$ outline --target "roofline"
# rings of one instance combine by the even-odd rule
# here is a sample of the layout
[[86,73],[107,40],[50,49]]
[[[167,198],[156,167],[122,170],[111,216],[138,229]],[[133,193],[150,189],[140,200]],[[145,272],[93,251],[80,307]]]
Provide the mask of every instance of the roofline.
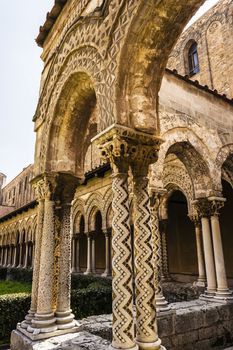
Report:
[[233,98],[231,99],[226,96],[226,94],[221,94],[215,89],[213,90],[208,87],[208,85],[201,85],[198,80],[193,81],[193,80],[190,79],[188,75],[186,75],[184,76],[179,74],[176,69],[172,70],[166,68],[165,71],[170,74],[175,76],[180,79],[201,90],[211,94],[218,98],[224,100],[222,101],[226,102],[232,106],[233,106]]
[[12,212],[6,214],[6,215],[0,217],[0,223],[1,223],[15,216],[17,216],[17,215],[27,211],[30,209],[34,208],[38,203],[36,200],[31,201],[33,202],[28,203],[25,205],[21,207],[16,209],[17,210],[11,211]]
[[[34,163],[29,164],[28,166],[24,167],[22,171],[15,176],[10,182],[5,185],[4,186],[2,189],[2,190],[9,186],[13,181],[25,171],[30,167],[34,165]],[[5,174],[6,178],[7,178],[7,177]]]
[[35,40],[37,44],[39,47],[43,47],[45,41],[48,35],[56,21],[62,11],[68,0],[55,0],[54,6],[53,7],[50,12],[47,13],[45,22],[44,23],[39,29],[39,33],[36,39]]

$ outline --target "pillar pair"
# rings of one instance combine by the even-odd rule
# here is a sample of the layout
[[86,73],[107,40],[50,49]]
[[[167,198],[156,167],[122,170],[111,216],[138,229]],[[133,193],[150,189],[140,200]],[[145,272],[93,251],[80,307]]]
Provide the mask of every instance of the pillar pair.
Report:
[[226,274],[224,258],[221,235],[219,220],[220,209],[223,207],[225,199],[224,198],[210,197],[208,198],[203,198],[195,201],[196,208],[201,219],[205,263],[207,282],[207,289],[205,295],[206,298],[211,298],[213,297],[217,300],[221,301],[225,301],[233,299],[232,291],[229,291]]
[[[112,181],[113,200],[112,245],[113,293],[113,338],[111,349],[164,349],[158,336],[156,318],[154,284],[154,271],[149,202],[148,188],[148,180],[147,176],[149,164],[156,161],[160,140],[150,135],[120,126],[115,125],[106,132],[98,136],[96,142],[102,152],[102,157],[110,161],[113,170]],[[136,338],[134,333],[133,294],[132,253],[128,185],[129,167],[133,173],[135,221],[134,226],[134,245],[136,312]]]
[[71,267],[71,238],[70,215],[71,203],[77,183],[76,179],[71,178],[67,175],[53,174],[55,175],[45,175],[41,177],[35,182],[36,196],[38,203],[37,225],[33,277],[32,287],[31,306],[28,314],[18,328],[22,332],[32,339],[38,339],[50,337],[50,336],[76,330],[76,322],[70,308]]
[[162,285],[162,247],[161,236],[159,226],[159,210],[160,198],[163,192],[160,190],[150,186],[150,207],[151,219],[152,241],[153,254],[154,268],[154,287],[155,291],[156,309],[158,311],[167,311],[171,309],[163,294]]

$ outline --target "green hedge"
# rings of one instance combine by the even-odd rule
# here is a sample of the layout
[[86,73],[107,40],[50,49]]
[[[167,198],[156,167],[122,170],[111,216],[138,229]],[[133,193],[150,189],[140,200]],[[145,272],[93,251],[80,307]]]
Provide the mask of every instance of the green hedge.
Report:
[[[76,319],[80,319],[91,315],[95,315],[107,313],[111,313],[112,299],[112,291],[110,286],[95,287],[91,286],[86,289],[73,290],[71,294],[71,306]],[[30,294],[16,294],[8,295],[0,296],[0,343],[5,340],[6,342],[9,341],[11,331],[16,328],[17,322],[22,321],[27,313],[30,307]]]
[[7,276],[7,268],[1,267],[0,268],[0,280],[5,280]]
[[72,290],[77,290],[84,289],[93,284],[94,283],[99,285],[97,286],[107,286],[111,287],[112,283],[111,279],[108,279],[100,276],[88,275],[76,275],[72,274],[71,287]]
[[0,341],[9,340],[10,334],[13,329],[15,329],[18,321],[23,320],[26,314],[30,307],[30,294],[12,294],[10,295],[5,295],[0,297]]
[[13,268],[7,268],[7,279],[14,280],[14,281],[30,283],[32,282],[32,269]]

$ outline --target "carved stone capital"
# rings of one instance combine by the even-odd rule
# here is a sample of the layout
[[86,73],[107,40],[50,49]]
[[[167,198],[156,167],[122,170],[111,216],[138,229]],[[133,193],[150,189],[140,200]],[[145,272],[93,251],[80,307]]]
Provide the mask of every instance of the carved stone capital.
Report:
[[57,177],[46,174],[43,175],[32,180],[32,185],[35,190],[35,196],[37,200],[51,199],[53,193],[56,185],[56,178]]
[[112,166],[114,171],[121,172],[127,172],[130,165],[135,175],[147,174],[149,164],[154,163],[157,159],[158,151],[162,142],[161,139],[155,136],[134,130],[120,125],[115,124],[97,136],[92,140],[101,151],[101,155],[104,160],[109,160]]
[[200,217],[209,217],[215,215],[219,215],[220,211],[220,210],[224,205],[225,199],[221,197],[210,197],[208,198],[201,198],[193,202],[195,209],[196,207],[197,212]]
[[197,213],[200,218],[205,217],[210,217],[211,213],[211,209],[210,202],[209,203],[208,198],[199,198],[201,199],[194,200],[193,203],[194,206],[197,212]]
[[222,209],[226,200],[225,198],[213,197],[209,197],[208,199],[210,203],[210,212],[211,216],[218,216],[220,213],[221,207]]
[[201,226],[201,222],[200,217],[197,213],[192,213],[194,214],[189,214],[188,216],[191,221],[192,221],[195,227],[199,227]]

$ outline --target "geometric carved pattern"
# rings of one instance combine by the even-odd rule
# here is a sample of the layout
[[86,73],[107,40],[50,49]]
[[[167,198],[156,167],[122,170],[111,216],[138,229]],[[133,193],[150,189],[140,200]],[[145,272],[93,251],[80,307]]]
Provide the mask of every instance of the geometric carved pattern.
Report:
[[135,200],[135,258],[136,275],[135,280],[136,291],[137,333],[137,340],[143,342],[155,342],[155,323],[156,319],[154,291],[154,264],[152,246],[152,241],[150,223],[149,198],[147,189],[148,179],[145,177],[138,177],[135,180],[134,188]]
[[112,259],[113,281],[113,345],[117,348],[130,348],[135,345],[134,340],[133,307],[132,267],[131,239],[130,235],[128,191],[127,178],[127,174],[115,174],[112,182],[113,198],[113,212],[112,235]]

